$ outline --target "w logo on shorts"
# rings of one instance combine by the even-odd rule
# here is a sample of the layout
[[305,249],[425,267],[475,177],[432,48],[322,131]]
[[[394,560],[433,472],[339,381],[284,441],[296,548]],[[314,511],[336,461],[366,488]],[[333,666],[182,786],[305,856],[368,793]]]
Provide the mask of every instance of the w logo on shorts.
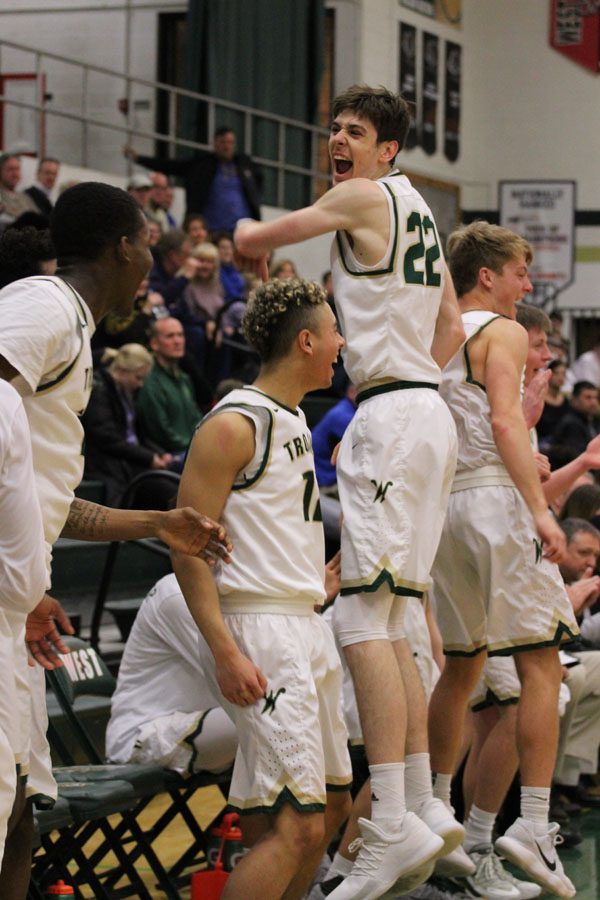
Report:
[[272,690],[269,695],[265,694],[264,697],[265,704],[262,710],[261,709],[261,714],[269,713],[271,716],[275,709],[275,705],[279,695],[286,692],[286,689],[283,687],[278,690],[274,695]]
[[541,540],[534,538],[533,537],[533,541],[535,549],[535,564],[538,564],[542,560],[543,556],[543,545]]
[[375,480],[371,479],[371,483],[376,487],[376,491],[373,503],[379,500],[382,504],[386,498],[386,493],[389,487],[394,485],[392,481],[387,481],[385,484],[381,483],[378,484]]

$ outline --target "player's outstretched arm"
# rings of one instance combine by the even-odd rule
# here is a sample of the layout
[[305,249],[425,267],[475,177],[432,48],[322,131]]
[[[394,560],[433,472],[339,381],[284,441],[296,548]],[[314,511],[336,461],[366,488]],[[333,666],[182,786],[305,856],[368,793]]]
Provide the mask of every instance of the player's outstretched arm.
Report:
[[438,365],[442,370],[458,351],[465,339],[465,334],[454,287],[449,269],[445,266],[442,297],[431,348],[431,354]]
[[[237,413],[222,413],[210,419],[201,426],[192,442],[180,484],[178,503],[193,508],[207,510],[215,519],[221,516],[237,474],[253,457],[255,444],[254,427],[248,419]],[[250,705],[263,696],[267,685],[265,678],[260,671],[238,648],[222,616],[216,587],[209,568],[203,560],[174,551],[172,557],[174,570],[191,613],[215,659],[216,675],[221,691],[226,699],[238,705]]]
[[212,565],[217,557],[229,561],[229,552],[233,547],[223,527],[195,509],[183,508],[167,511],[143,511],[114,509],[77,498],[72,502],[67,520],[62,532],[62,537],[94,541],[133,540],[151,537],[160,539],[173,549],[186,554],[202,557]]
[[514,321],[506,319],[497,319],[486,330],[488,341],[485,365],[484,381],[491,411],[492,429],[499,453],[511,477],[524,499],[534,518],[537,530],[545,545],[545,555],[555,563],[563,558],[565,550],[565,536],[549,512],[537,470],[522,407],[520,393],[520,382],[528,350],[528,339],[526,331]]
[[354,179],[332,188],[311,206],[289,213],[269,222],[261,222],[245,219],[239,222],[234,233],[234,242],[238,253],[242,259],[258,259],[275,249],[339,230],[353,231],[357,227],[368,227],[370,217],[386,202],[383,193],[375,184],[367,179]]

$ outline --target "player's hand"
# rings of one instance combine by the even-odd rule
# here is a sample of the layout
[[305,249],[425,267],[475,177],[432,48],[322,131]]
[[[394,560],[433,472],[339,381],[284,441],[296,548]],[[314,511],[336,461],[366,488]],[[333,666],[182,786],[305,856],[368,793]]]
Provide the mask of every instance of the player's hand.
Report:
[[543,513],[535,517],[535,521],[536,529],[543,542],[544,548],[544,557],[555,563],[560,563],[564,558],[566,551],[566,541],[565,534],[549,511],[545,510]]
[[339,593],[341,585],[341,551],[338,551],[329,561],[325,566],[325,580],[326,602],[331,603]]
[[256,666],[243,654],[238,652],[234,657],[228,657],[221,660],[216,660],[216,678],[220,689],[224,697],[230,702],[240,706],[248,706],[263,698],[267,687],[267,682],[260,669]]
[[236,250],[234,253],[234,261],[236,266],[240,272],[253,274],[264,283],[269,280],[268,263],[268,256],[264,255],[256,259],[243,255]]
[[186,507],[158,513],[157,525],[155,535],[172,549],[183,554],[199,557],[213,567],[218,559],[222,560],[227,563],[231,562],[230,552],[234,548],[224,527],[190,507]]
[[27,616],[26,623],[25,639],[31,656],[44,668],[50,670],[63,666],[63,662],[58,654],[66,654],[70,652],[68,647],[63,641],[55,623],[55,619],[62,629],[69,634],[74,634],[75,631],[66,613],[59,602],[54,598],[45,593],[41,601]]
[[548,457],[540,453],[536,452],[534,456],[538,474],[542,483],[548,481],[551,475],[551,469]]
[[541,417],[543,410],[545,398],[547,394],[549,381],[552,373],[548,368],[537,372],[524,392],[522,404],[523,412],[527,427],[529,429],[535,426]]
[[587,470],[588,469],[600,469],[600,435],[598,435],[588,443],[583,455]]
[[592,570],[589,566],[582,578],[566,586],[566,590],[572,605],[575,614],[578,615],[586,608],[592,605],[597,599],[600,592],[600,577],[592,575]]

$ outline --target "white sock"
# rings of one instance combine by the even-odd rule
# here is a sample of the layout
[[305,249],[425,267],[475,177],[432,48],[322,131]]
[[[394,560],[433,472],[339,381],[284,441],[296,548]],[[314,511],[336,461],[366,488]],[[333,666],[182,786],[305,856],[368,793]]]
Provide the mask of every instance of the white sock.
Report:
[[476,846],[482,844],[491,844],[494,824],[496,819],[496,813],[492,813],[482,810],[476,806],[472,805],[468,818],[465,824],[466,831],[466,835],[463,843],[464,849],[468,852]]
[[441,800],[449,807],[451,806],[451,790],[452,774],[436,773],[432,773],[432,780],[433,784],[432,791],[434,797]]
[[522,786],[520,794],[520,804],[521,816],[535,825],[537,834],[542,834],[548,831],[550,798],[550,787],[538,787]]
[[405,763],[389,763],[369,766],[371,781],[371,820],[376,823],[385,830],[397,830],[406,811],[404,779]]
[[338,852],[336,852],[331,865],[324,880],[328,880],[332,878],[336,875],[340,875],[346,877],[351,873],[353,866],[353,860],[347,859]]
[[430,762],[430,755],[426,752],[407,755],[405,762],[405,779],[406,805],[409,810],[416,812],[429,800],[433,798]]

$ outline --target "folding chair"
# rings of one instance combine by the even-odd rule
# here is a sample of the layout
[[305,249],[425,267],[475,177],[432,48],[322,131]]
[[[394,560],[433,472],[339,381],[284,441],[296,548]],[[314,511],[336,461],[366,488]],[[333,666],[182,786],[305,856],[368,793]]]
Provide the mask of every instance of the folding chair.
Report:
[[[67,767],[55,771],[60,790],[67,789],[69,781],[83,777],[97,783],[116,779],[126,781],[134,790],[135,802],[133,810],[123,817],[115,832],[121,839],[130,831],[137,845],[129,851],[129,861],[135,861],[141,854],[145,857],[157,878],[158,882],[169,898],[179,898],[177,888],[186,869],[206,864],[207,836],[196,820],[189,806],[190,799],[199,788],[216,784],[226,798],[229,786],[229,775],[200,774],[185,778],[160,766],[104,764],[100,754],[74,709],[75,697],[84,695],[111,696],[117,683],[101,658],[89,644],[77,638],[67,637],[65,641],[71,649],[69,656],[64,657],[65,666],[47,673],[49,683],[89,765],[85,766],[73,766],[73,759],[52,724],[49,730],[50,744]],[[166,872],[151,846],[179,814],[190,834],[189,844],[175,863]],[[164,792],[171,799],[168,808],[145,831],[140,841],[137,819],[153,797]]]
[[[103,614],[105,610],[112,614],[119,628],[123,642],[126,640],[142,600],[138,597],[131,600],[107,600],[117,558],[122,541],[114,541],[109,544],[91,620],[90,639],[92,645],[98,652],[99,646],[99,633]],[[176,495],[180,479],[179,474],[166,470],[149,470],[134,477],[123,494],[120,508],[127,509],[150,509],[167,510]],[[159,541],[152,539],[139,539],[133,542],[136,546],[170,561],[169,549]]]

